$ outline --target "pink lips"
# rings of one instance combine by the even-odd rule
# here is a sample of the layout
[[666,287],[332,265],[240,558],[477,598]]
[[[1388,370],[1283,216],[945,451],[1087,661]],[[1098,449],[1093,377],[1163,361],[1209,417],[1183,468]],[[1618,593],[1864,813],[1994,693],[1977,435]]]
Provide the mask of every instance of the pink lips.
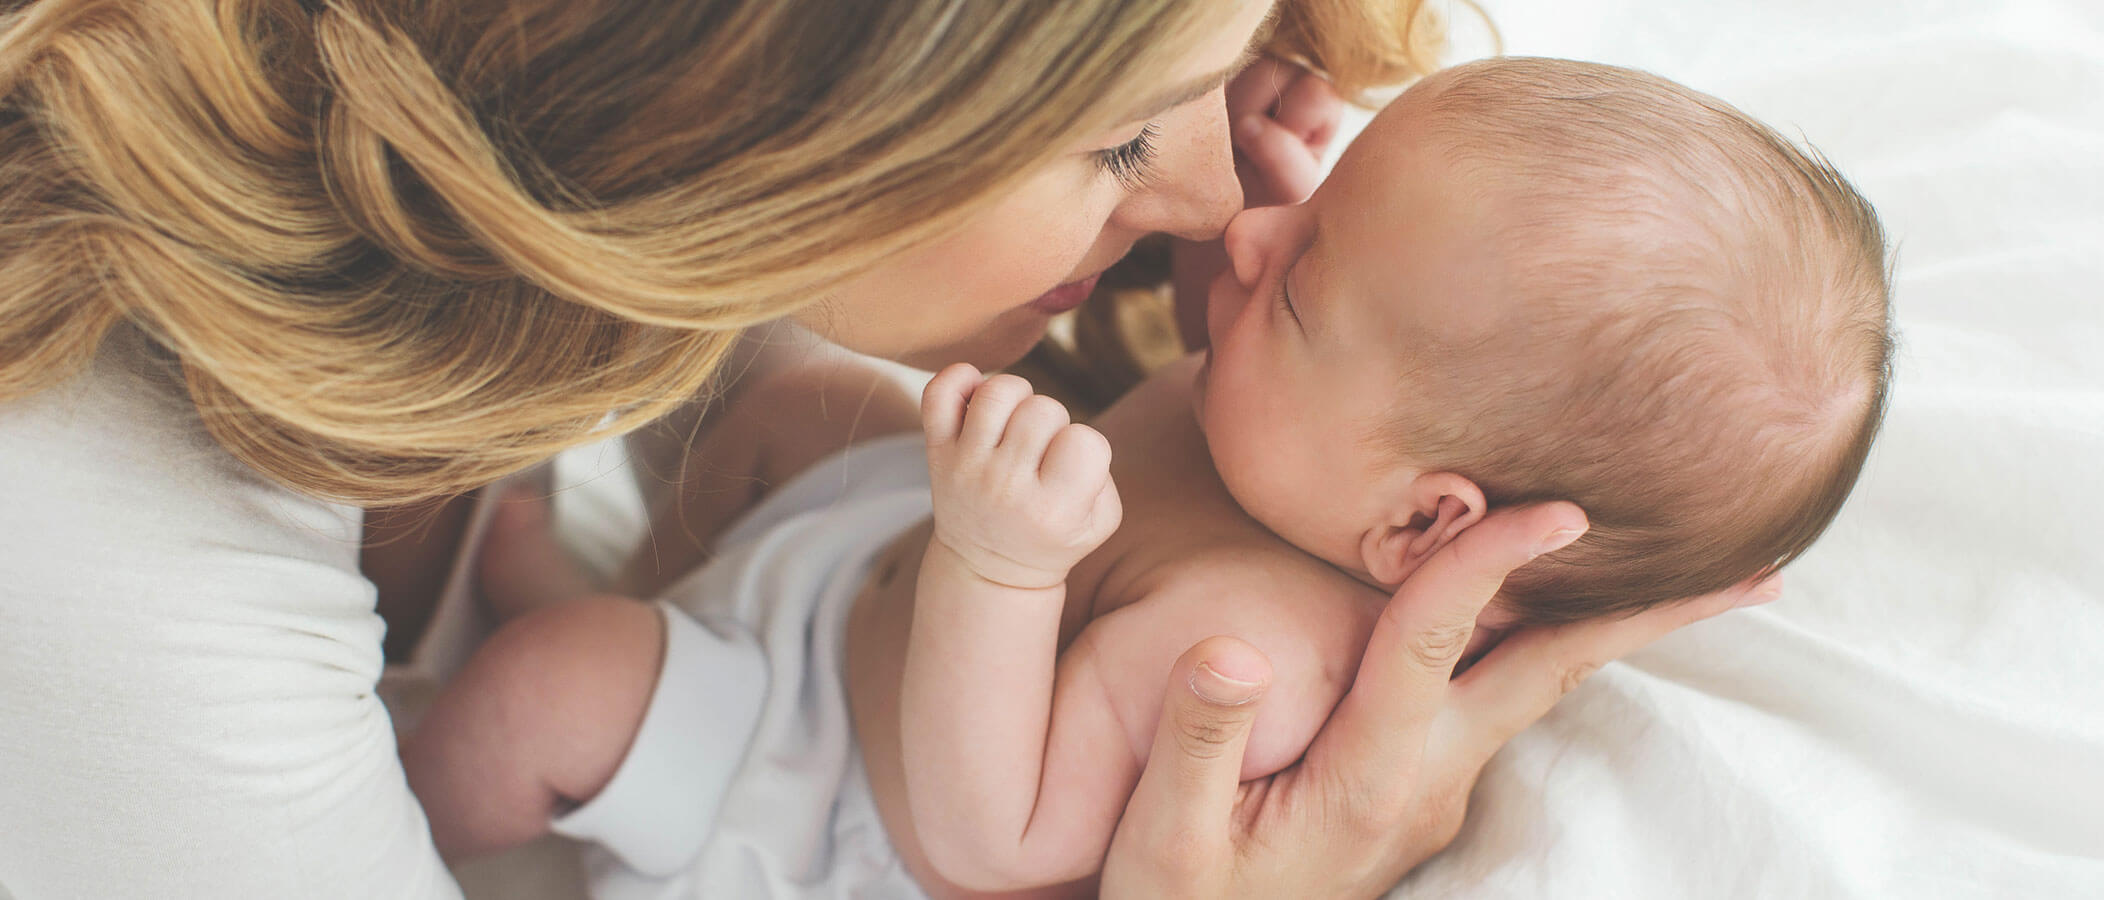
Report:
[[1080,280],[1063,284],[1043,294],[1027,306],[1032,309],[1047,315],[1056,315],[1078,307],[1090,296],[1100,276],[1100,273]]

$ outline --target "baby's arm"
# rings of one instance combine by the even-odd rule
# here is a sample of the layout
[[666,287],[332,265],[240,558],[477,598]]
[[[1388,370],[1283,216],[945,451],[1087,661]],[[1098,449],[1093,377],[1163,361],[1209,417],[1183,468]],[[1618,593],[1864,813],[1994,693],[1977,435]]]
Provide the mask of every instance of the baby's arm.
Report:
[[545,834],[553,817],[595,796],[616,773],[645,715],[662,661],[664,623],[656,607],[630,599],[602,596],[542,607],[509,622],[480,647],[462,672],[447,684],[401,752],[411,786],[425,809],[438,850],[450,860],[500,850]]
[[1109,473],[1109,447],[1093,429],[1069,424],[1065,410],[1012,375],[985,380],[970,366],[955,366],[932,380],[922,400],[934,499],[934,531],[921,570],[901,692],[901,737],[909,807],[924,854],[945,879],[975,890],[1013,889],[1085,877],[1098,865],[1137,771],[1089,653],[1072,651],[1060,660],[1057,645],[1068,570],[1116,529],[1121,510]]

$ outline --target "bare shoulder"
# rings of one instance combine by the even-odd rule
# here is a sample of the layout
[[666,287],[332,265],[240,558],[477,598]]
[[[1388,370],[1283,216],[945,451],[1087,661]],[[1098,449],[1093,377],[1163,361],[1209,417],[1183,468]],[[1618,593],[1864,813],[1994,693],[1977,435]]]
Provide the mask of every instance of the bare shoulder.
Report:
[[1273,665],[1273,681],[1245,758],[1243,779],[1268,775],[1296,761],[1351,682],[1382,598],[1364,585],[1284,545],[1275,548],[1224,545],[1193,555],[1155,580],[1141,597],[1087,624],[1073,650],[1092,654],[1137,758],[1145,758],[1168,685],[1167,674],[1179,655],[1204,638],[1225,634],[1246,640],[1264,652]]

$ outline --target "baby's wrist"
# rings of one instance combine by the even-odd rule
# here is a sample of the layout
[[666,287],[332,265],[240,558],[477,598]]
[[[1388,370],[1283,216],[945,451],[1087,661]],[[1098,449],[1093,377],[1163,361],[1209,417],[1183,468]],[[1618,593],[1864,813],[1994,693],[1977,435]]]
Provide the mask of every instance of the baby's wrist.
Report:
[[1053,570],[1014,561],[982,547],[958,541],[937,528],[931,538],[928,551],[931,557],[924,565],[939,566],[984,587],[1011,591],[1042,592],[1063,587],[1070,567]]

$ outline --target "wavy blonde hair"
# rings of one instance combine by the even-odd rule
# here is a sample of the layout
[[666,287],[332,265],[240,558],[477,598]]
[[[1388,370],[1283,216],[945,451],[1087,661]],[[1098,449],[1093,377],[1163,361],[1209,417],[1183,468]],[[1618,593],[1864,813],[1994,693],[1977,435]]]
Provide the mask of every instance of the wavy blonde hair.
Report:
[[[113,327],[129,322],[164,351],[213,437],[251,468],[306,494],[371,504],[404,502],[470,490],[575,444],[640,425],[705,389],[738,331],[813,302],[828,285],[954,225],[1014,179],[1120,116],[1201,34],[1206,0],[914,0],[848,5],[788,0],[0,0],[0,401],[28,395],[81,371]],[[1281,10],[1279,46],[1355,87],[1418,72],[1417,1],[1300,0]]]

